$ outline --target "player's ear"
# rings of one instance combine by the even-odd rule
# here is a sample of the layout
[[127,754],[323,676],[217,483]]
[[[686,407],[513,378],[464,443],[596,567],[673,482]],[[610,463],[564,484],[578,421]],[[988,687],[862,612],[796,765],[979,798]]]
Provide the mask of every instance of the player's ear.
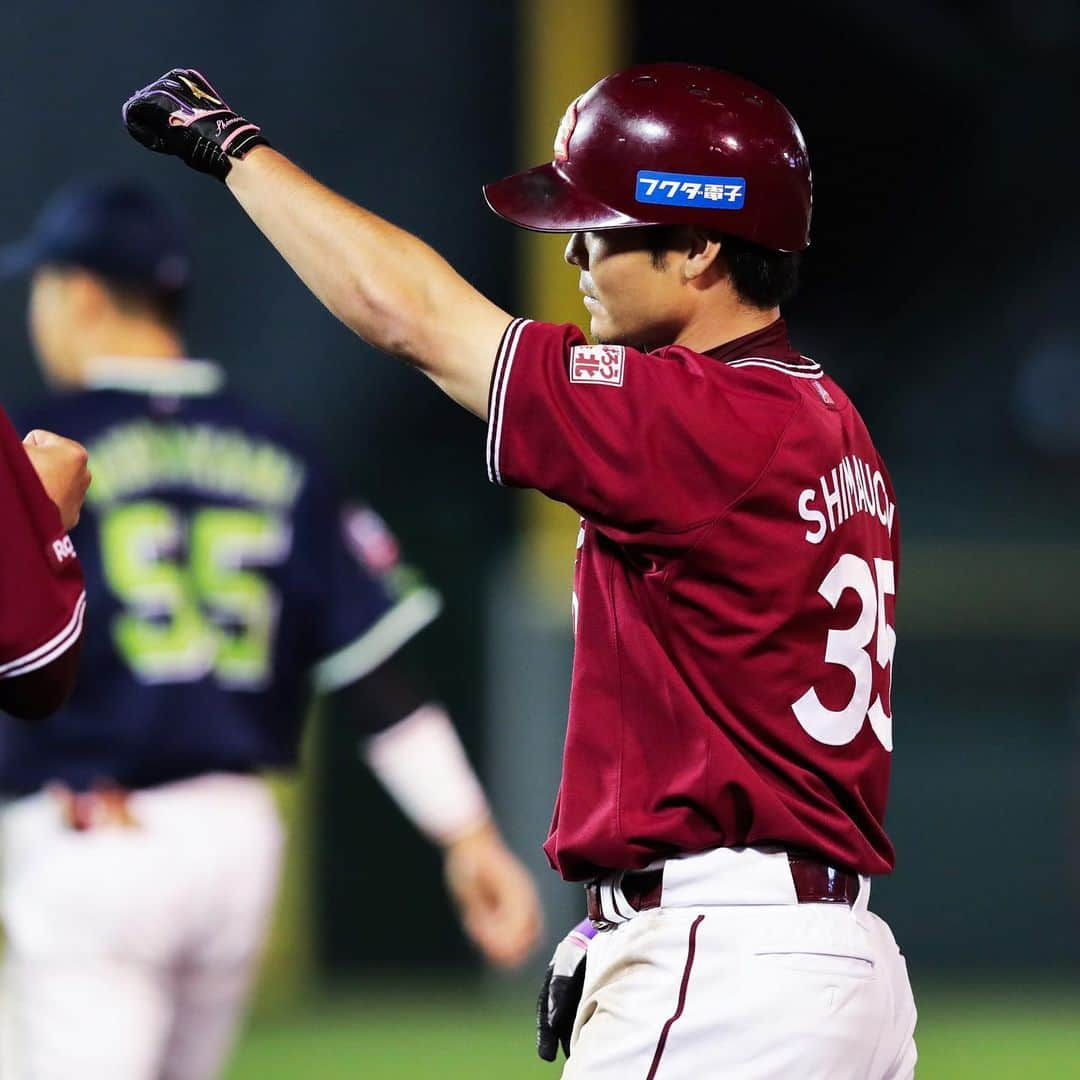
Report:
[[64,286],[70,307],[78,323],[96,321],[111,303],[111,298],[103,281],[91,272],[81,269],[70,269],[64,275]]
[[721,269],[717,266],[722,247],[720,236],[703,229],[690,228],[686,234],[689,245],[683,266],[683,274],[686,281],[706,280],[711,271]]

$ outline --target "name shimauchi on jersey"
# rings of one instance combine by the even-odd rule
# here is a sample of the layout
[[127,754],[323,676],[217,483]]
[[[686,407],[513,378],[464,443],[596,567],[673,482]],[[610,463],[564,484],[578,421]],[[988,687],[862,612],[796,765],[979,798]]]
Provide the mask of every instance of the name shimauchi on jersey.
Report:
[[[889,495],[885,477],[880,467],[872,466],[853,454],[842,459],[828,474],[819,477],[817,488],[806,488],[799,494],[798,509],[800,517],[815,527],[807,531],[805,537],[808,542],[818,544],[856,513],[867,513],[877,518],[891,537],[896,506]],[[824,506],[824,512],[818,506]]]

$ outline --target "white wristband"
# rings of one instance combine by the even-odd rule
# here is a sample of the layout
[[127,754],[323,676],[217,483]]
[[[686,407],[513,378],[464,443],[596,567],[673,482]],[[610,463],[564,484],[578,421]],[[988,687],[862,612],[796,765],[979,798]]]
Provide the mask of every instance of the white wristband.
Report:
[[360,749],[366,762],[403,812],[418,829],[437,842],[446,843],[478,826],[490,816],[489,806],[479,781],[468,761],[464,748],[447,712],[436,704],[426,704],[402,720],[364,742]]

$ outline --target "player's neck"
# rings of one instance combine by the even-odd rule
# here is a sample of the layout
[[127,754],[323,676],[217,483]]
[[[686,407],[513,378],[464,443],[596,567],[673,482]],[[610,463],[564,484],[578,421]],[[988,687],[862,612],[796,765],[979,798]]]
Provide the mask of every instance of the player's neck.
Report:
[[697,352],[703,352],[713,349],[770,325],[780,317],[779,307],[764,309],[756,308],[733,299],[725,300],[701,309],[682,329],[673,344],[685,347]]
[[153,320],[145,319],[133,319],[103,326],[95,332],[88,333],[80,342],[81,368],[84,373],[93,362],[102,358],[121,359],[134,364],[144,361],[157,363],[182,360],[186,354],[183,340],[175,330]]

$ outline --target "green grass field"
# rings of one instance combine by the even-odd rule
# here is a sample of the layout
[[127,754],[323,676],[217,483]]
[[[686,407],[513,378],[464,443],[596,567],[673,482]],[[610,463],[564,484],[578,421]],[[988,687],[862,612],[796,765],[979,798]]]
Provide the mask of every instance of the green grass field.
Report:
[[[255,1014],[238,1049],[226,1080],[419,1080],[504,1080],[557,1079],[558,1070],[537,1060],[533,1048],[530,989],[513,985],[495,991],[468,985],[458,992],[400,988],[377,996],[371,989],[307,1001],[297,1007],[267,1006]],[[927,990],[920,994],[919,1080],[1058,1080],[1080,1076],[1080,989],[985,989],[952,987]]]

